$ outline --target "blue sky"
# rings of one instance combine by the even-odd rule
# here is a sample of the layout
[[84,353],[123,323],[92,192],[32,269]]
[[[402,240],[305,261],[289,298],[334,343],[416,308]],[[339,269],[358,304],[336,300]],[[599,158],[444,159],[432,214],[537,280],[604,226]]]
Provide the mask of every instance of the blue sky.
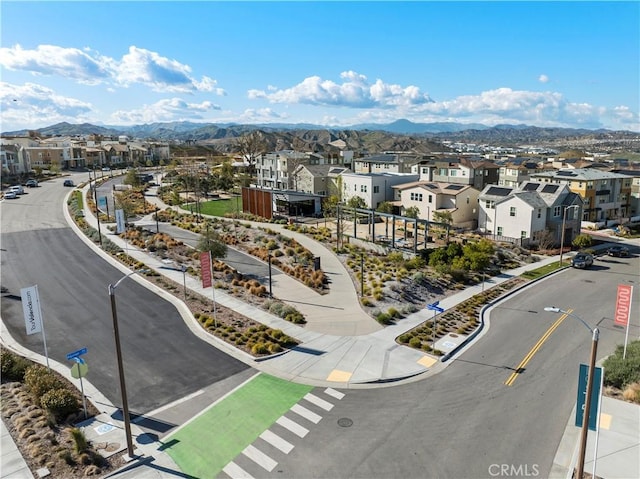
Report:
[[640,130],[640,4],[634,1],[616,2],[182,2],[31,2],[1,1],[0,70],[1,131],[39,128],[59,122],[123,125],[182,120],[221,123],[310,123],[341,127],[362,123],[386,123],[403,118],[416,122],[456,122]]

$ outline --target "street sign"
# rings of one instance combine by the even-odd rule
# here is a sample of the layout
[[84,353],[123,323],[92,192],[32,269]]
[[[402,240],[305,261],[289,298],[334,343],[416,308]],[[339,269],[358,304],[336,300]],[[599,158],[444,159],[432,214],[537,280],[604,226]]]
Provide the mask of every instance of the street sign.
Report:
[[445,311],[444,309],[438,306],[439,302],[440,301],[436,301],[436,302],[429,304],[426,305],[427,309],[441,313]]
[[67,356],[66,356],[68,360],[73,360],[71,359],[77,358],[82,355],[87,353],[87,348],[83,348],[78,350],[67,354]]
[[[586,364],[580,364],[579,380],[578,387],[575,425],[582,428],[584,411],[586,400],[586,393],[589,368]],[[596,367],[594,371],[593,385],[592,389],[591,400],[588,422],[588,428],[593,431],[597,431],[598,406],[602,373],[602,368]]]

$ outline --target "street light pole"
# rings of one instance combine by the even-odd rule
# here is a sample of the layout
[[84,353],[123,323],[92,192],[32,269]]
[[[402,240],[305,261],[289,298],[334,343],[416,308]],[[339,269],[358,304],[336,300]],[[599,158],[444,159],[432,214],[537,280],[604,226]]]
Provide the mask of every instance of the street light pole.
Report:
[[599,335],[598,327],[593,329],[583,320],[578,316],[559,308],[550,306],[543,309],[546,311],[565,314],[573,317],[579,320],[592,334],[592,340],[587,382],[586,389],[586,394],[583,415],[579,448],[578,463],[575,477],[579,479],[583,479],[588,433],[589,416],[591,405],[591,397],[593,388],[597,350]]
[[109,284],[108,289],[110,299],[116,348],[116,355],[122,401],[122,407],[127,447],[127,453],[130,459],[135,457],[133,445],[126,387],[121,348],[115,296],[115,290],[119,285],[123,281],[130,276],[141,271],[141,270],[130,272],[119,280],[114,284]]
[[578,208],[578,205],[571,205],[564,209],[563,213],[562,228],[561,234],[560,255],[560,262],[559,266],[562,267],[562,262],[564,245],[565,231],[566,214],[569,209]]
[[269,296],[272,300],[273,299],[272,288],[272,265],[271,258],[272,258],[270,253],[268,253],[268,266],[269,286]]

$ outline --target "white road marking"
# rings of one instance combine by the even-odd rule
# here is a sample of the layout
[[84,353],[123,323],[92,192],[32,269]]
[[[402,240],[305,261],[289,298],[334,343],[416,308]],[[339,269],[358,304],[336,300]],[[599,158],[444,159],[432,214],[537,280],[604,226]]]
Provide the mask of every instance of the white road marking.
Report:
[[250,474],[245,471],[233,462],[229,462],[222,470],[233,479],[255,479]]
[[312,411],[296,403],[290,410],[316,424],[323,418]]
[[293,445],[279,436],[269,430],[265,430],[259,437],[265,441],[278,449],[287,455],[294,447]]
[[324,392],[330,396],[331,396],[339,400],[341,400],[345,395],[345,394],[336,390],[332,388],[326,388]]
[[326,411],[330,411],[334,406],[334,405],[310,393],[309,393],[304,396],[304,399],[312,403],[325,410]]
[[270,472],[274,469],[277,464],[277,462],[253,446],[249,444],[242,453],[262,467],[266,470]]
[[282,415],[276,422],[278,424],[292,432],[303,439],[309,431],[309,430],[305,428],[297,423]]

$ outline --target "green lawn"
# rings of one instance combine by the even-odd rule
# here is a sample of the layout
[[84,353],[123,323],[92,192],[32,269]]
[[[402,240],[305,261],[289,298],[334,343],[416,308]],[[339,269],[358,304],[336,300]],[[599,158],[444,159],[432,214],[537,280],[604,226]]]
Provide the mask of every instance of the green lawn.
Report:
[[[520,276],[529,279],[536,279],[540,277],[550,273],[556,270],[561,268],[558,261],[532,270],[527,271]],[[563,261],[563,265],[568,265],[568,261]]]
[[290,382],[264,374],[260,374],[176,432],[165,438],[163,442],[169,445],[166,450],[183,473],[199,478],[216,477],[224,467],[253,442],[278,419],[310,391],[313,387]]
[[[222,200],[213,200],[200,202],[200,210],[201,214],[215,216],[223,216],[229,212],[242,212],[242,197],[234,197],[234,198]],[[180,205],[182,209],[195,212],[196,206],[194,203],[188,203]]]

